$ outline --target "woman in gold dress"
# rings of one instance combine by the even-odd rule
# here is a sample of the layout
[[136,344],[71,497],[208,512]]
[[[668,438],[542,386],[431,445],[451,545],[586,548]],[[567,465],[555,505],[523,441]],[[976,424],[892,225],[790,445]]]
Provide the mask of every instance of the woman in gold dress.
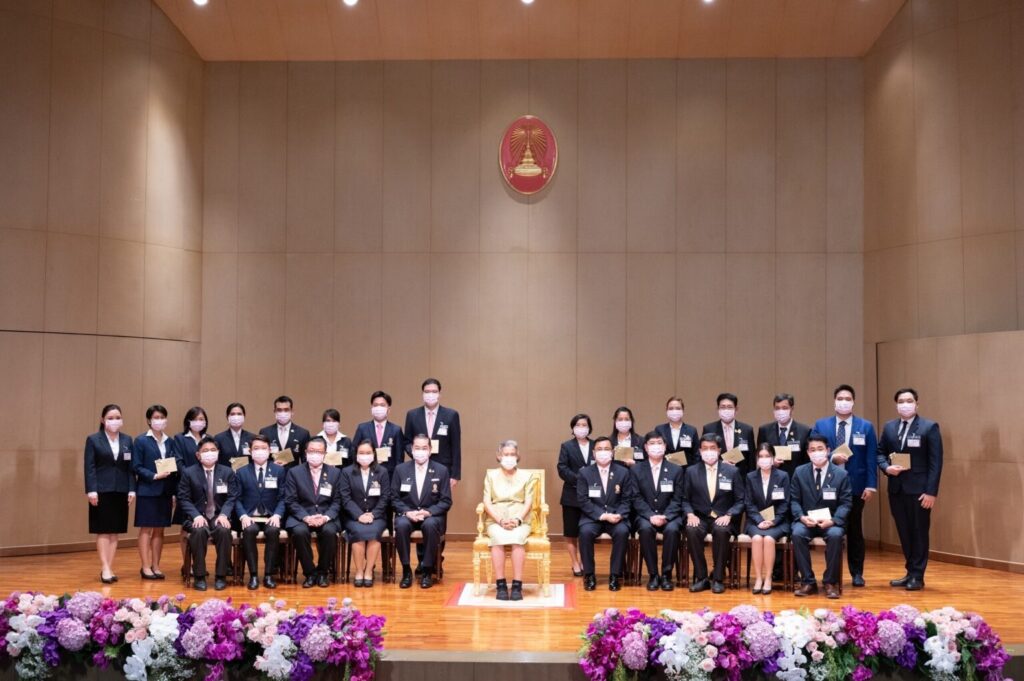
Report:
[[[535,477],[518,469],[519,457],[518,444],[513,440],[506,440],[500,444],[496,456],[501,468],[488,470],[485,476],[483,502],[487,516],[486,532],[490,540],[492,562],[496,579],[498,600],[522,600],[522,576],[526,555],[525,546],[531,530],[530,515],[537,482]],[[511,593],[508,588],[505,572],[505,546],[511,546],[513,579]]]

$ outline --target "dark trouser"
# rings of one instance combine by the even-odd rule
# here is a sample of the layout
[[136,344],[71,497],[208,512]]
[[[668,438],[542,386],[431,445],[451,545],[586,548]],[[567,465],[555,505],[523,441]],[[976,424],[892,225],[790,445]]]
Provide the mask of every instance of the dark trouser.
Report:
[[[681,539],[682,521],[678,519],[671,521],[660,527],[654,527],[647,518],[638,518],[636,522],[636,531],[638,535],[641,552],[649,575],[670,574],[675,565]],[[661,567],[661,573],[658,572],[656,534],[660,532],[663,536],[663,543]]]
[[826,544],[826,567],[823,577],[823,583],[828,584],[838,585],[839,581],[841,553],[843,545],[844,529],[834,525],[826,530],[818,527],[809,528],[800,521],[793,525],[792,534],[793,550],[797,568],[801,576],[801,581],[808,584],[816,582],[811,563],[809,542],[815,537],[824,537]]
[[730,546],[730,539],[732,535],[732,525],[721,526],[715,523],[714,518],[701,518],[699,524],[694,527],[687,525],[686,530],[688,546],[694,569],[692,578],[694,582],[709,578],[707,564],[704,552],[705,540],[706,535],[710,532],[712,536],[712,546],[713,568],[711,579],[717,582],[724,582],[725,565],[729,562]]
[[854,494],[851,510],[847,517],[844,528],[847,536],[847,561],[849,569],[851,575],[863,575],[865,554],[866,547],[863,533],[862,520],[865,503],[859,494]]
[[931,511],[921,507],[918,495],[904,494],[889,494],[890,509],[895,522],[905,560],[906,572],[908,576],[923,579],[928,560],[929,546],[930,519]]
[[257,576],[258,572],[258,560],[257,537],[260,531],[264,532],[265,540],[264,563],[264,576],[270,576],[274,574],[276,561],[279,549],[279,539],[280,527],[274,527],[267,524],[253,522],[249,527],[242,531],[242,540],[243,550],[250,575]]
[[597,522],[585,518],[580,521],[578,544],[583,569],[585,574],[592,575],[596,573],[595,564],[595,541],[601,534],[606,533],[611,537],[612,545],[610,568],[610,575],[619,576],[623,574],[626,552],[630,534],[627,520],[623,520],[617,523]]
[[192,556],[192,563],[193,575],[197,578],[203,578],[207,576],[206,561],[207,548],[210,540],[212,538],[216,551],[215,577],[226,578],[231,572],[231,551],[232,543],[231,530],[208,521],[207,526],[199,528],[192,527],[192,522],[188,521],[184,528],[189,534],[188,539]]
[[[312,528],[305,524],[294,525],[289,528],[291,539],[305,577],[326,576],[331,569],[337,549],[338,537],[340,530],[337,521],[330,521],[317,528]],[[318,558],[317,564],[314,566],[311,537],[314,532],[317,536]]]
[[410,567],[410,549],[412,532],[418,530],[422,532],[423,538],[422,544],[423,548],[422,557],[418,556],[420,565],[425,570],[434,570],[437,566],[437,557],[441,537],[444,531],[444,516],[431,516],[420,522],[413,522],[403,515],[395,518],[395,543],[400,563],[404,567]]

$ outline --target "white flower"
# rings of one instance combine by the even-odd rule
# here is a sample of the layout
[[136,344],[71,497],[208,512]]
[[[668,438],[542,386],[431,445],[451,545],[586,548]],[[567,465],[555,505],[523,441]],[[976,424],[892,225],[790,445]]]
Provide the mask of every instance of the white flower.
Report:
[[172,643],[177,637],[179,633],[179,629],[177,621],[178,617],[178,613],[165,613],[157,612],[152,619],[149,628],[149,635],[158,642],[162,642],[167,641]]
[[256,657],[253,667],[273,679],[288,679],[293,665],[291,659],[298,650],[289,637],[282,635],[277,635],[265,650],[264,654]]

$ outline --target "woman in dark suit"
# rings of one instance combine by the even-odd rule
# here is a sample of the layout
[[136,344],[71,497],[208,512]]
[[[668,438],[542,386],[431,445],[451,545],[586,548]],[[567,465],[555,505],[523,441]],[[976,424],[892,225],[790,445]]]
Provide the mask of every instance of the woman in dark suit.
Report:
[[336,453],[340,455],[341,462],[337,467],[346,467],[354,463],[354,455],[353,446],[350,438],[340,431],[340,412],[333,408],[329,408],[324,411],[322,416],[323,428],[317,435],[326,441],[328,457],[332,454]]
[[140,528],[138,536],[138,549],[141,561],[140,575],[145,580],[160,580],[166,578],[160,569],[160,561],[162,554],[164,529],[172,524],[173,509],[178,480],[178,474],[170,471],[157,472],[157,461],[164,459],[174,459],[176,467],[182,462],[174,439],[166,433],[168,413],[166,407],[158,404],[149,407],[145,413],[150,430],[136,438],[132,467],[137,479],[137,502],[134,527]]
[[115,404],[107,404],[101,411],[100,431],[87,436],[84,452],[84,467],[85,489],[89,505],[89,533],[97,535],[97,550],[101,564],[101,581],[107,585],[118,580],[112,569],[118,543],[118,535],[127,531],[129,505],[135,500],[136,480],[131,468],[133,442],[129,435],[120,432],[123,422],[121,408]]
[[388,507],[390,484],[388,473],[385,467],[377,464],[373,441],[363,439],[356,448],[355,465],[345,466],[342,470],[340,489],[345,530],[352,553],[355,568],[354,587],[372,587],[374,566],[380,551],[380,539],[386,527],[385,515]]
[[[751,537],[751,561],[756,578],[751,593],[767,595],[772,592],[772,578],[777,542],[790,534],[789,475],[774,466],[774,449],[769,443],[762,443],[756,457],[757,468],[746,475],[746,526],[745,533]],[[770,507],[775,516],[768,520],[761,514]]]
[[[197,452],[198,444],[207,433],[209,421],[207,414],[201,406],[194,406],[187,411],[183,420],[183,428],[182,432],[174,436],[176,451],[180,459],[178,463],[180,468],[184,469],[198,462]],[[179,525],[181,521],[176,512],[174,522]]]
[[560,501],[563,519],[563,533],[570,558],[574,577],[579,577],[584,575],[578,548],[579,524],[581,513],[577,497],[576,487],[578,471],[592,462],[591,445],[592,422],[589,416],[581,413],[574,416],[569,423],[574,437],[561,444],[557,466],[558,473],[563,482],[563,486]]
[[612,442],[613,447],[626,446],[633,448],[634,454],[631,460],[623,462],[627,466],[632,467],[634,463],[645,459],[644,442],[643,437],[638,434],[633,413],[628,406],[620,406],[615,412],[613,418],[613,430],[609,438]]

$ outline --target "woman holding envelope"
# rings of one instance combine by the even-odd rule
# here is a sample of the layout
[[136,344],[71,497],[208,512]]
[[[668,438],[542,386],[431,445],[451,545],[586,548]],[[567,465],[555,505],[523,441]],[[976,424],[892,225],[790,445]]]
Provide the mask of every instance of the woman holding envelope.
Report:
[[789,494],[790,478],[786,472],[774,466],[775,456],[773,446],[765,441],[758,449],[756,459],[756,469],[746,475],[746,526],[745,533],[751,537],[751,562],[756,576],[752,591],[753,595],[769,595],[772,590],[772,576],[777,542],[790,534],[789,509]]
[[138,549],[141,561],[140,576],[145,580],[161,580],[166,578],[160,569],[164,528],[171,526],[174,500],[178,477],[177,472],[177,446],[174,439],[166,434],[168,412],[166,407],[156,404],[147,409],[146,414],[149,430],[135,439],[135,455],[132,460],[132,468],[138,478],[137,489],[138,499],[134,525],[139,528]]

